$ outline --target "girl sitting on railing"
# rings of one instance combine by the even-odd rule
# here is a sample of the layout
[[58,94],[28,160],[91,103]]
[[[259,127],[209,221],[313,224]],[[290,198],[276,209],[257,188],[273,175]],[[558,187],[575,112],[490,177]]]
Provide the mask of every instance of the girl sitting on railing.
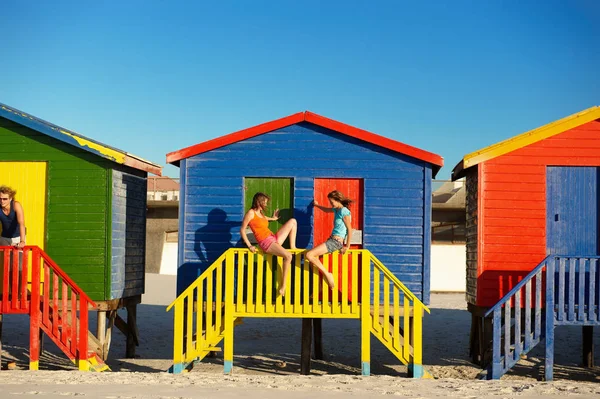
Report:
[[[352,201],[335,189],[327,195],[331,208],[325,207],[318,204],[315,199],[314,206],[326,212],[334,213],[333,229],[329,238],[323,243],[308,251],[305,256],[308,261],[319,269],[323,273],[330,288],[335,289],[335,283],[333,274],[328,271],[319,260],[319,256],[339,250],[343,254],[349,249],[352,235],[351,218],[351,211],[347,208]],[[344,246],[344,240],[346,240],[346,244]]]
[[251,208],[246,214],[243,220],[240,231],[241,236],[248,248],[255,254],[257,248],[249,242],[246,232],[247,225],[251,229],[261,249],[266,253],[275,255],[283,258],[283,280],[279,290],[279,295],[285,295],[287,276],[291,267],[292,255],[288,250],[284,249],[282,245],[289,235],[290,241],[290,249],[296,249],[297,221],[293,218],[289,219],[274,235],[270,230],[268,225],[269,221],[279,220],[279,209],[275,210],[272,217],[267,217],[264,212],[267,208],[270,197],[263,193],[259,192],[254,195]]

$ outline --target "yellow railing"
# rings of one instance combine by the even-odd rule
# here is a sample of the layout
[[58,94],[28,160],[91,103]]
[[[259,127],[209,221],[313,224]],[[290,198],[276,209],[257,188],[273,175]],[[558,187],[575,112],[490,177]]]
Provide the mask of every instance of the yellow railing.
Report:
[[194,360],[200,360],[210,352],[221,350],[216,346],[224,338],[224,354],[225,372],[231,371],[233,356],[233,327],[237,319],[243,317],[334,318],[350,318],[361,319],[362,333],[362,362],[363,374],[369,374],[370,354],[370,334],[377,336],[417,377],[422,375],[421,357],[422,349],[422,314],[430,310],[374,256],[367,250],[352,250],[343,255],[338,252],[323,256],[322,263],[333,273],[336,286],[333,290],[328,288],[321,274],[304,258],[305,250],[294,250],[292,262],[284,297],[277,294],[282,281],[282,259],[262,252],[253,253],[246,249],[231,248],[223,254],[166,309],[174,308],[174,358],[173,373],[179,373]]
[[417,377],[423,376],[424,371],[422,367],[422,318],[425,311],[430,313],[429,309],[371,253],[371,261],[373,265],[372,276],[373,283],[371,332],[402,362],[409,365],[409,371]]

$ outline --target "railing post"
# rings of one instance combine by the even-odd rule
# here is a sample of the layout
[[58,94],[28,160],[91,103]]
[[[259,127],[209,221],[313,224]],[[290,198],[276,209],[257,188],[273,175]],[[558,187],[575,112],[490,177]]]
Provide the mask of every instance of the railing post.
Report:
[[[501,349],[501,315],[502,309],[499,307],[494,310],[493,315],[493,354],[491,375],[491,379],[499,379],[502,374]],[[485,326],[485,317],[483,320]]]
[[[422,329],[423,305],[418,301],[413,301],[413,314],[411,319],[412,327],[413,355],[412,364],[409,364],[409,372],[412,365],[412,374],[413,378],[420,378],[423,376],[422,355]],[[406,313],[404,317],[410,317]],[[403,344],[408,345],[408,341]]]
[[[79,370],[84,371],[89,371],[88,352],[88,339],[87,335],[88,331],[88,306],[87,299],[82,295],[80,295],[80,315],[79,334],[78,366]],[[58,312],[58,307],[56,306],[53,312]],[[56,286],[54,290],[56,293]]]
[[370,375],[370,348],[371,318],[370,314],[371,310],[370,271],[370,265],[371,261],[370,256],[370,252],[363,250],[361,253],[362,260],[361,265],[361,279],[362,277],[361,288],[361,361],[362,375],[366,376]]
[[32,275],[30,307],[30,359],[29,370],[38,370],[39,366],[40,340],[40,322],[41,318],[40,287],[40,256],[38,247],[32,250],[32,264],[31,271]]
[[553,381],[554,344],[554,278],[556,257],[553,257],[546,262],[546,288],[545,292],[546,298],[545,305],[546,319],[545,333],[546,337],[545,358],[545,381]]
[[[173,349],[173,374],[177,374],[182,373],[184,368],[183,339],[183,333],[184,329],[183,324],[184,319],[183,314],[183,300],[178,301],[180,302],[175,303],[174,310],[174,331],[173,338],[174,336]],[[199,309],[200,311],[203,309]]]
[[[224,337],[224,373],[228,374],[232,372],[233,362],[234,315],[233,317],[234,305],[234,249],[229,249],[226,256],[225,285],[225,312],[224,316],[225,320]],[[259,290],[262,287],[258,287]]]

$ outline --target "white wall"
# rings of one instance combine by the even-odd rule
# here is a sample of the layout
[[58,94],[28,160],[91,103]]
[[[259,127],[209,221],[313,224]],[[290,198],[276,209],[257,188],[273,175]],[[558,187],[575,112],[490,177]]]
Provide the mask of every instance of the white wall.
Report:
[[178,242],[168,242],[164,241],[163,247],[160,268],[160,274],[173,275],[177,275],[177,264]]
[[431,268],[430,291],[433,292],[445,291],[452,292],[465,292],[466,288],[466,249],[465,245],[453,245],[431,244]]

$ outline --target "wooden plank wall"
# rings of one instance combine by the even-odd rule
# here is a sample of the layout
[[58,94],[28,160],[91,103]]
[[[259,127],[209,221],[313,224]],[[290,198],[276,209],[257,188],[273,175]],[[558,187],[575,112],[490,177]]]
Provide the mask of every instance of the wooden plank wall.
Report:
[[[108,237],[107,230],[109,204],[108,189],[110,178],[108,167],[111,163],[90,153],[0,117],[0,158],[4,161],[47,161],[47,213],[45,237],[46,243],[45,250],[60,267],[94,300],[106,300],[106,278]],[[27,209],[24,215],[27,219]]]
[[546,256],[546,169],[547,165],[558,166],[600,166],[600,120],[596,120],[549,138],[480,164],[480,193],[481,197],[480,222],[484,219],[477,286],[477,305],[487,307],[493,305]]
[[[309,205],[313,199],[315,177],[364,178],[364,247],[370,250],[399,278],[422,299],[424,283],[424,219],[426,208],[423,188],[432,183],[425,180],[425,168],[432,168],[429,164],[332,131],[309,123],[300,123],[189,158],[182,163],[182,180],[185,184],[183,204],[180,217],[184,219],[180,233],[180,262],[178,274],[178,293],[186,287],[228,247],[240,244],[239,227],[244,214],[243,199],[243,177],[292,177],[294,189],[294,216],[299,224],[298,247],[312,247],[313,213]],[[216,223],[209,223],[209,214],[217,209],[225,218]]]
[[145,272],[146,215],[147,186],[146,173],[139,171],[133,171],[129,173],[114,169],[112,173],[112,217],[111,276],[110,295],[111,299],[120,298],[143,294],[144,290]]

